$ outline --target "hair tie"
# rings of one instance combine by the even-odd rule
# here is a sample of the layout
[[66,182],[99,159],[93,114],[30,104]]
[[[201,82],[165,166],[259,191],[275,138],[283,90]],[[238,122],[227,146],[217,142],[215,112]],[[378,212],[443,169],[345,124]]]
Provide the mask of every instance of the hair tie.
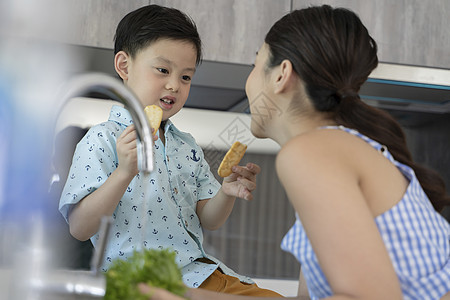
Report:
[[346,98],[355,98],[359,97],[358,92],[356,91],[352,88],[342,88],[335,92],[336,95],[341,101],[345,99]]

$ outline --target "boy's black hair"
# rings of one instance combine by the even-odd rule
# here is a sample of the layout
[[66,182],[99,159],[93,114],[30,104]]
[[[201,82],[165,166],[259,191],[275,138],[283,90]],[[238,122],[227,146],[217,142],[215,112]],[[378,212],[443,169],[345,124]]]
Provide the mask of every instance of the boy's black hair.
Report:
[[114,55],[121,51],[125,51],[129,56],[133,57],[141,50],[157,40],[163,38],[191,42],[197,50],[197,55],[196,64],[200,64],[202,57],[201,40],[194,22],[190,17],[177,9],[173,8],[164,7],[157,5],[149,5],[140,8],[129,13],[120,21],[117,27],[114,39],[115,40]]

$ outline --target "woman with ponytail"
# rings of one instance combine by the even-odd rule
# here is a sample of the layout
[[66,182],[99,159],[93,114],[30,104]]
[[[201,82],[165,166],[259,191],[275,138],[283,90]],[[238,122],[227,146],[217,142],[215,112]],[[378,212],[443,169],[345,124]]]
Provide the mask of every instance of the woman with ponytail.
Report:
[[[450,224],[438,213],[444,206],[450,204],[442,179],[434,172],[413,162],[400,126],[390,115],[361,101],[358,92],[378,63],[376,44],[356,14],[346,9],[324,6],[294,11],[281,18],[269,31],[255,61],[255,66],[247,81],[246,88],[252,115],[251,131],[259,138],[271,138],[282,146],[276,160],[277,174],[296,213],[297,221],[282,240],[282,248],[295,256],[301,265],[311,299],[450,299]],[[241,299],[230,295],[212,295],[200,290],[191,290],[190,299]],[[156,290],[152,299],[167,299],[164,291]],[[264,111],[278,112],[265,115]]]

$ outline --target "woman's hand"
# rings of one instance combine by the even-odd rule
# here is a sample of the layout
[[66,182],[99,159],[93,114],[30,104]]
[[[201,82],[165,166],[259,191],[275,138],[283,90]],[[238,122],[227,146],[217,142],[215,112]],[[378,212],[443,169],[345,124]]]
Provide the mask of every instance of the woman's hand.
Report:
[[252,190],[253,192],[256,188],[256,174],[260,173],[261,169],[257,164],[251,163],[247,163],[246,166],[234,166],[232,169],[233,173],[227,177],[224,178],[222,186],[222,189],[224,193],[230,196],[233,196],[247,200],[253,200]]
[[166,290],[149,286],[143,283],[139,283],[138,287],[141,293],[145,295],[149,295],[149,300],[184,300],[186,299],[171,293]]

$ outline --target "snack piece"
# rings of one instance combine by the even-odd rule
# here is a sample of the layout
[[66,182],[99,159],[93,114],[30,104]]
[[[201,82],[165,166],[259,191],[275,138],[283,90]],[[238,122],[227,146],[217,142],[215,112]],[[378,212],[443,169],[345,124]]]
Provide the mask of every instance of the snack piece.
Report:
[[135,251],[132,256],[125,260],[118,258],[113,261],[111,266],[106,273],[106,293],[104,297],[105,300],[122,300],[126,299],[141,300],[146,300],[150,296],[141,294],[138,289],[137,285],[142,282],[152,286],[162,288],[180,296],[184,296],[186,289],[182,279],[181,271],[176,263],[176,255],[174,251],[167,249],[145,249],[139,252]]
[[245,152],[247,148],[247,145],[243,144],[238,141],[236,141],[231,147],[226,154],[220,165],[218,169],[218,175],[221,177],[225,177],[229,176],[232,172],[232,167],[238,164],[244,155]]
[[159,130],[160,124],[162,120],[163,111],[162,110],[159,106],[153,105],[149,105],[144,108],[144,111],[146,115],[151,127],[155,129],[155,133]]

